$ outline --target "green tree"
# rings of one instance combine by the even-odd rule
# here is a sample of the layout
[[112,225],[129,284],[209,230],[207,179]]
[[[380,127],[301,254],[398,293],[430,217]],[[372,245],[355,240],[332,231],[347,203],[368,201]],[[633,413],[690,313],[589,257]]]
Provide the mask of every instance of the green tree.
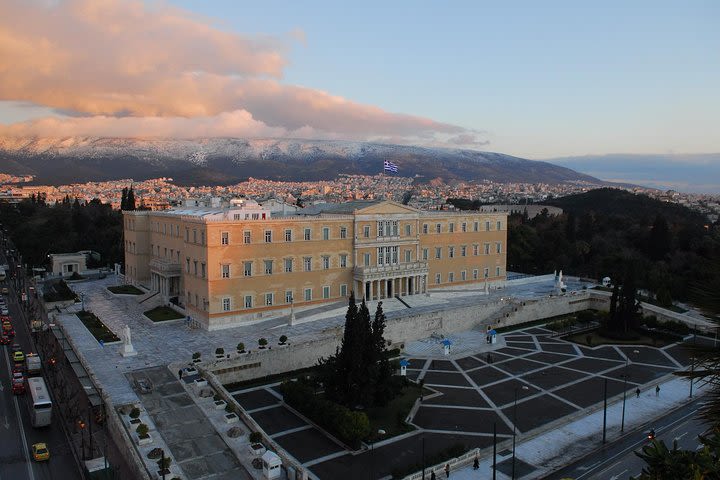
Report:
[[128,191],[127,195],[126,204],[126,210],[132,211],[136,209],[136,201],[134,191],[132,186],[131,186]]

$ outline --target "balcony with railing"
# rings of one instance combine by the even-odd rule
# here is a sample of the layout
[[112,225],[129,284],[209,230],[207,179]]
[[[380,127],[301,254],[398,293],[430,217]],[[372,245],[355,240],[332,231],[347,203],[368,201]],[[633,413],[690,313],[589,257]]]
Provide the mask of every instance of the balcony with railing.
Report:
[[354,267],[354,277],[356,280],[367,281],[378,279],[404,277],[404,276],[427,275],[428,271],[428,262],[422,261],[416,261],[414,262],[382,265],[368,266],[358,266]]
[[180,276],[181,272],[181,265],[172,261],[166,259],[155,257],[149,263],[150,270],[155,273],[168,277],[169,276]]

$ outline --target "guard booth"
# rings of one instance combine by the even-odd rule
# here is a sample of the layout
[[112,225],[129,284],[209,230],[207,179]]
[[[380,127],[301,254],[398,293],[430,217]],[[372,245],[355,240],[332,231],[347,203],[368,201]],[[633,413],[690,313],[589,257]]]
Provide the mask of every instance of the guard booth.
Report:
[[400,376],[406,377],[407,373],[407,368],[409,365],[409,360],[402,358],[399,363],[400,365]]
[[268,450],[262,456],[263,478],[268,479],[276,479],[281,477],[281,468],[282,462],[279,456],[272,451]]
[[486,337],[486,343],[489,344],[496,344],[497,342],[497,334],[496,330],[488,327],[489,329],[487,330]]
[[450,354],[450,347],[452,344],[452,343],[449,339],[445,339],[442,341],[443,349],[443,354],[446,355],[446,356]]

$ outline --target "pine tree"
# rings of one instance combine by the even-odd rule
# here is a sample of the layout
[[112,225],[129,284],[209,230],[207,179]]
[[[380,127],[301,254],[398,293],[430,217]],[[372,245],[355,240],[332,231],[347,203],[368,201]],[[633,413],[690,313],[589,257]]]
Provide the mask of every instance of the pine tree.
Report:
[[126,204],[126,210],[134,211],[136,208],[135,201],[135,197],[133,187],[131,186],[128,191],[127,195]]
[[127,201],[128,189],[129,188],[125,187],[122,189],[121,198],[120,209],[123,210],[127,210]]
[[376,310],[375,317],[372,324],[372,354],[375,368],[374,377],[374,403],[377,405],[386,405],[392,396],[392,367],[387,356],[386,342],[384,336],[384,332],[386,324],[384,312],[382,308],[382,302],[379,302]]

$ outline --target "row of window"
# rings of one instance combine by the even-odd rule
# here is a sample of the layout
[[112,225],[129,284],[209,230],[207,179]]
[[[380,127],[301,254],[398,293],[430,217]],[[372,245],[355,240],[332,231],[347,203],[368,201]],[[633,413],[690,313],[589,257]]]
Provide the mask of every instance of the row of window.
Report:
[[[377,221],[377,237],[395,237],[399,236],[399,225],[398,221]],[[274,241],[273,236],[273,230],[265,230],[263,233],[263,239],[264,243],[271,243]],[[284,229],[284,242],[292,242],[294,239],[294,234],[292,229]],[[253,243],[252,234],[250,230],[243,231],[243,244],[249,244]],[[323,227],[321,231],[321,240],[331,240],[330,227]],[[230,245],[230,233],[226,231],[221,233],[221,245]],[[312,240],[312,229],[308,227],[303,229],[303,240],[308,241]],[[347,239],[347,227],[342,226],[339,230],[339,239]],[[370,238],[371,230],[370,225],[364,225],[363,230],[363,238]],[[411,224],[405,224],[405,236],[411,236],[412,232],[412,228]],[[468,232],[468,224],[464,222],[460,224],[460,232]],[[449,233],[455,233],[456,223],[448,223]],[[434,232],[438,233],[442,233],[442,223],[436,223]],[[474,233],[479,231],[480,222],[474,222],[473,227]],[[429,234],[429,224],[423,224],[423,234]],[[490,231],[492,222],[488,221],[485,224],[485,230]],[[497,230],[501,230],[502,222],[498,221],[496,225]],[[204,232],[201,240],[204,245]]]
[[[448,246],[448,258],[455,258],[458,252],[455,246]],[[459,248],[459,257],[467,257],[467,245],[461,245]],[[442,251],[443,247],[435,247],[435,252],[434,259],[442,259]],[[483,255],[490,255],[491,249],[490,243],[485,243],[483,246]],[[480,251],[480,244],[473,244],[472,246],[473,256],[478,256]],[[495,242],[495,254],[502,254],[502,242]],[[422,259],[426,261],[429,257],[429,248],[422,248]]]
[[[450,271],[447,275],[447,282],[451,283],[455,281],[455,273]],[[472,280],[479,280],[479,269],[472,269]],[[442,273],[435,273],[435,284],[442,284]],[[467,271],[460,271],[460,281],[467,281]],[[490,275],[490,268],[484,268],[483,273],[483,278],[487,279]],[[500,276],[502,271],[501,267],[495,267],[495,276],[498,277]]]
[[[278,304],[274,292],[270,292],[257,296],[257,301],[255,295],[242,295],[243,301],[242,307],[246,309],[255,308],[261,306],[272,306]],[[223,297],[220,302],[221,310],[226,312],[238,307],[233,304],[233,297]],[[313,287],[303,288],[303,301],[308,302],[314,299]],[[284,297],[284,304],[288,305],[296,301],[293,290],[286,290]],[[321,286],[321,299],[331,299],[331,286]],[[348,287],[345,283],[339,286],[339,297],[345,297],[348,295]],[[192,298],[189,291],[188,298]],[[256,303],[260,300],[260,304]]]
[[[206,269],[206,263],[186,258],[186,273],[190,273],[205,278],[207,274]],[[265,275],[271,275],[278,272],[275,260],[262,260],[263,271]],[[250,277],[256,274],[254,266],[255,262],[251,260],[242,262],[243,266],[243,276]],[[296,270],[294,258],[284,258],[282,264],[282,272],[287,273],[291,273]],[[302,257],[302,267],[305,272],[313,271],[313,257]],[[327,255],[320,256],[320,269],[327,270],[331,268],[331,256]],[[220,268],[221,272],[221,278],[232,278],[231,264],[221,264]],[[338,257],[338,268],[348,268],[348,254],[340,254]]]
[[[399,247],[395,246],[377,247],[377,266],[399,264]],[[186,260],[186,273],[191,273],[202,278],[207,276],[206,263],[188,258]],[[278,273],[275,260],[262,260],[263,272],[266,276]],[[458,252],[454,246],[448,247],[448,258],[455,258],[458,253],[460,257],[466,257],[468,253],[468,246],[461,245]],[[282,272],[289,273],[296,271],[295,258],[289,257],[282,260]],[[256,274],[254,266],[256,261],[249,260],[243,262],[243,276],[250,277]],[[313,256],[302,257],[302,271],[308,272],[313,270]],[[331,255],[322,255],[320,259],[320,269],[325,270],[331,269]],[[230,264],[221,264],[221,278],[232,278],[232,273]],[[339,254],[337,268],[348,268],[348,254]],[[412,260],[412,250],[408,249],[404,251],[404,261],[409,264]],[[363,260],[364,266],[371,266],[371,253],[364,253]],[[429,248],[422,248],[422,259],[426,262],[429,258]],[[442,259],[442,247],[435,247],[435,259]],[[480,251],[480,244],[473,244],[473,256],[478,256]],[[495,253],[502,254],[502,242],[497,242],[495,246]],[[490,255],[490,243],[485,243],[483,251],[485,255]]]

